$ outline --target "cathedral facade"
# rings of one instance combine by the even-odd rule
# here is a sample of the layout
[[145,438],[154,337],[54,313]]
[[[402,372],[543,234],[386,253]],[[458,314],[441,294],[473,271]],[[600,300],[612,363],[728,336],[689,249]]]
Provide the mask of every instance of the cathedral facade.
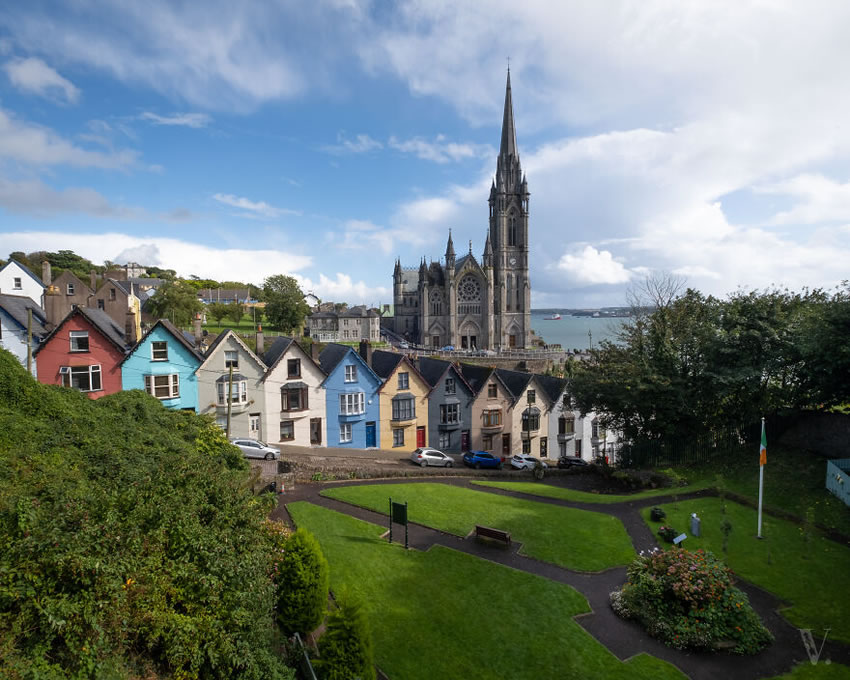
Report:
[[459,349],[501,349],[529,347],[531,342],[528,222],[529,214],[529,195],[527,181],[521,169],[513,114],[510,75],[508,71],[500,151],[489,198],[489,227],[481,260],[473,256],[471,240],[468,253],[457,258],[450,230],[443,263],[422,260],[418,268],[404,268],[397,259],[393,275],[394,311],[393,329],[413,343],[439,348],[449,345]]

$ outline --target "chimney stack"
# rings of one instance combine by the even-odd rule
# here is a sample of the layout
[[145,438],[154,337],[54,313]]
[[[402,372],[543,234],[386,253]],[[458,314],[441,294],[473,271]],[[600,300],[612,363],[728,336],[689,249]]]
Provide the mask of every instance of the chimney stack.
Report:
[[96,282],[97,284],[97,276],[95,270],[90,270],[90,287],[93,293],[97,290]]
[[320,355],[318,342],[314,339],[313,339],[310,346],[310,352],[311,358],[318,366],[319,362],[319,355]]
[[44,285],[49,287],[52,283],[52,279],[51,266],[48,260],[42,260],[42,281]]
[[258,325],[256,336],[256,353],[260,358],[264,353],[264,338],[262,329],[262,325]]
[[371,344],[368,340],[360,340],[359,351],[360,355],[371,369],[372,363],[372,352],[373,350]]
[[196,348],[200,348],[203,340],[202,327],[202,321],[200,313],[196,313],[193,322],[193,329]]
[[139,339],[136,333],[136,326],[135,313],[133,309],[128,309],[126,314],[125,329],[125,335],[127,343],[131,348],[136,345]]

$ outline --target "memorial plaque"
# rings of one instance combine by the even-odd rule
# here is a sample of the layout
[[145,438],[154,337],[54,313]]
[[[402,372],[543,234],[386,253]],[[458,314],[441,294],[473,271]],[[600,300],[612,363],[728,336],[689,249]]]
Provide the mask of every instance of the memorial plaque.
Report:
[[673,539],[673,543],[677,546],[687,538],[687,533],[683,533]]

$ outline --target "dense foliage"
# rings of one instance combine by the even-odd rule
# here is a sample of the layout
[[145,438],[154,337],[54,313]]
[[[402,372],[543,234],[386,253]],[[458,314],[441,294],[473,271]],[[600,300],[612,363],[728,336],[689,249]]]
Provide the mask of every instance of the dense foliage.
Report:
[[723,301],[691,290],[663,302],[650,314],[639,313],[622,327],[617,343],[603,342],[588,361],[576,366],[571,384],[575,398],[582,411],[598,410],[605,424],[624,433],[627,440],[681,437],[697,433],[728,433],[758,422],[760,417],[785,408],[827,408],[850,404],[846,375],[850,375],[850,287],[847,283],[832,295],[815,290],[800,294],[777,290],[733,294]]
[[180,280],[165,282],[147,302],[150,314],[156,318],[166,318],[172,321],[176,326],[185,326],[191,324],[195,314],[203,311],[203,305],[199,300],[196,292],[186,283]]
[[291,674],[274,652],[274,618],[275,584],[272,578],[274,536],[267,527],[268,501],[249,492],[245,461],[208,419],[184,412],[167,410],[155,399],[139,391],[123,392],[92,401],[77,391],[36,383],[9,353],[0,350],[0,554],[0,678],[291,678]]
[[732,572],[710,552],[699,550],[692,552],[674,547],[665,551],[656,550],[639,556],[628,568],[628,579],[621,591],[612,593],[611,602],[616,613],[622,617],[635,619],[643,625],[652,636],[675,648],[705,650],[728,647],[738,653],[755,654],[773,640],[771,633],[765,628],[751,607],[745,594],[735,587]]
[[329,584],[329,567],[318,542],[314,536],[304,529],[298,529],[286,541],[282,555],[276,559],[275,567],[276,581],[289,586],[280,588],[277,603],[277,612],[281,627],[287,634],[313,632],[321,623],[326,615]]
[[354,677],[363,680],[375,680],[374,655],[372,641],[371,630],[363,603],[356,595],[348,591],[343,591],[337,601],[337,608],[328,615],[326,630],[319,642],[319,659],[316,664],[321,680],[349,680]]
[[286,332],[296,331],[302,327],[310,308],[304,300],[304,294],[295,278],[284,275],[276,275],[264,279],[262,297],[266,304],[265,309],[265,314],[272,327],[278,330]]

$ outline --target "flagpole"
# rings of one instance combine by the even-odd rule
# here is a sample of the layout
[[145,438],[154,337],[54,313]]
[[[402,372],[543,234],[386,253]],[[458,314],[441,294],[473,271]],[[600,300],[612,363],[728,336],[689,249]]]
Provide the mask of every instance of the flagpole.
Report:
[[762,539],[762,514],[763,492],[764,468],[766,460],[766,446],[765,423],[763,416],[761,422],[762,426],[759,467],[759,485],[758,508],[758,516],[757,537]]

